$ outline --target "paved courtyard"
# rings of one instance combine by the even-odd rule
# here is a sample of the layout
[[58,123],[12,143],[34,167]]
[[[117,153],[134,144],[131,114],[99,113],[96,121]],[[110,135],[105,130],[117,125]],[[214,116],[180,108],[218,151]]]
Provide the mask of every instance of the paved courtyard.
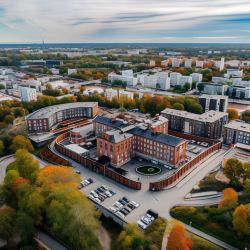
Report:
[[[149,209],[153,209],[159,213],[159,215],[165,218],[170,218],[169,211],[172,207],[181,204],[185,204],[184,198],[197,183],[202,179],[211,171],[217,167],[221,162],[225,153],[225,149],[222,149],[201,162],[198,166],[176,185],[176,186],[162,191],[156,192],[149,191],[147,183],[143,181],[143,186],[141,190],[133,190],[122,185],[108,178],[93,172],[77,163],[71,160],[73,167],[81,172],[81,176],[83,180],[87,178],[92,178],[94,181],[94,183],[80,190],[87,195],[93,190],[101,186],[101,185],[105,185],[116,193],[115,195],[107,199],[101,203],[104,207],[108,209],[116,201],[125,196],[129,199],[135,201],[140,204],[140,207],[131,212],[130,214],[125,217],[125,221],[130,222],[136,223],[139,218]],[[209,203],[205,200],[199,200],[198,202],[200,205]],[[150,177],[143,177],[144,180],[151,181]],[[198,201],[193,201],[191,205],[195,205]],[[159,178],[155,176],[151,178]]]

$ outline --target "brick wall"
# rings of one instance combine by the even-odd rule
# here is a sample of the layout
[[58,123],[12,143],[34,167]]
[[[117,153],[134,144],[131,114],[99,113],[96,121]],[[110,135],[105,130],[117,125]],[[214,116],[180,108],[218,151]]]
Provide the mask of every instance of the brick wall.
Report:
[[150,182],[149,188],[150,190],[155,191],[159,191],[171,185],[182,177],[185,173],[193,168],[195,168],[197,163],[198,163],[209,155],[218,150],[221,149],[222,145],[222,142],[217,142],[217,143],[213,145],[203,152],[197,156],[189,162],[184,165],[178,169],[175,173],[167,178],[157,182],[151,183]]
[[106,167],[106,166],[101,164],[94,160],[86,157],[81,156],[73,152],[61,145],[59,143],[66,138],[69,137],[70,133],[68,132],[66,133],[61,135],[56,138],[55,145],[56,150],[62,154],[65,155],[70,158],[86,167],[91,170],[95,172],[103,175],[123,185],[133,189],[140,190],[141,188],[141,182],[135,181],[127,178],[119,174],[111,169]]

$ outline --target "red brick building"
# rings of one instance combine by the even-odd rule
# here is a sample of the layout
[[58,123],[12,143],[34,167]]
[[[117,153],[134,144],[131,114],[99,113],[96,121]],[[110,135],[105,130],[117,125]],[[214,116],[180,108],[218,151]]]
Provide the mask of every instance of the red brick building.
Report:
[[148,119],[140,123],[130,124],[123,120],[99,116],[94,120],[94,128],[97,135],[97,151],[98,157],[104,155],[109,157],[112,165],[118,167],[124,164],[136,155],[150,160],[154,160],[162,164],[166,164],[174,166],[186,159],[186,141],[178,137],[167,134],[168,130],[168,123],[167,119],[160,116],[158,116],[152,119]]
[[78,102],[74,103],[70,103],[58,105],[51,106],[44,108],[38,110],[30,114],[26,118],[26,122],[28,129],[29,133],[38,133],[49,132],[59,123],[63,121],[75,118],[93,118],[97,116],[99,109],[97,102]]

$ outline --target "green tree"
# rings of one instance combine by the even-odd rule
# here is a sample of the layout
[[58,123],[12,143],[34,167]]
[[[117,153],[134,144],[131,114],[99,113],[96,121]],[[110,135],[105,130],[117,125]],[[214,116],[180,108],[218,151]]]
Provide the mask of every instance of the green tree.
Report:
[[29,139],[21,135],[16,135],[18,136],[15,136],[12,142],[11,149],[14,153],[15,152],[19,149],[24,149],[30,152],[34,152],[34,148],[32,144]]
[[129,224],[125,226],[123,231],[120,234],[118,238],[119,248],[121,250],[144,250],[145,239],[144,236],[143,232],[139,229],[137,225],[133,224]]
[[236,208],[233,214],[233,224],[234,230],[240,233],[247,234],[245,235],[250,235],[250,204],[246,205],[241,205]]
[[173,105],[173,109],[180,110],[184,110],[184,105],[180,103],[174,103]]
[[232,188],[227,188],[223,190],[222,195],[222,199],[219,204],[219,208],[224,208],[228,209],[235,208],[237,206],[238,202],[238,193]]
[[250,179],[246,179],[244,185],[244,191],[248,196],[249,198],[250,196]]
[[8,241],[13,235],[15,227],[15,221],[16,213],[14,209],[10,207],[6,206],[5,206],[0,209],[0,238],[4,239]]
[[4,154],[5,149],[4,144],[2,140],[0,140],[0,156],[3,156]]
[[248,123],[250,123],[250,109],[243,111],[241,115],[241,119]]
[[204,90],[205,86],[205,84],[203,83],[199,83],[197,86],[198,91],[201,92]]
[[228,117],[229,120],[233,120],[238,119],[239,115],[238,111],[235,109],[229,108],[231,109],[227,109]]
[[243,166],[242,162],[235,158],[231,158],[227,160],[225,166],[223,170],[224,174],[230,179],[230,183],[234,186],[237,186],[241,184],[240,181],[240,179],[244,172]]
[[25,110],[23,109],[25,108],[17,107],[13,109],[13,113],[15,118],[19,117],[23,117],[25,114]]
[[37,173],[39,169],[39,162],[29,153],[26,150],[22,149],[18,149],[15,154],[16,158],[16,164],[18,171],[20,175],[21,176],[30,180],[34,181]]
[[191,87],[190,82],[189,84],[188,82],[184,84],[183,88],[182,88],[184,92],[188,92],[186,91],[190,90]]
[[4,84],[0,84],[0,90],[1,90],[6,88]]
[[10,114],[8,115],[6,115],[4,119],[4,123],[7,124],[12,124],[14,120],[14,116]]
[[22,244],[27,244],[33,241],[33,237],[35,236],[36,230],[34,225],[34,221],[32,217],[30,217],[27,213],[23,212],[19,212],[17,213],[16,224],[17,228],[19,233],[20,233]]
[[[28,186],[30,187],[19,188],[18,193],[19,191],[18,198],[18,202],[19,210],[26,212],[29,216],[33,218],[36,225],[40,225],[42,221],[42,214],[44,210],[45,206],[45,199],[43,195],[42,194],[42,189],[40,188],[36,188],[30,185]],[[27,190],[25,192],[24,188],[25,189]]]

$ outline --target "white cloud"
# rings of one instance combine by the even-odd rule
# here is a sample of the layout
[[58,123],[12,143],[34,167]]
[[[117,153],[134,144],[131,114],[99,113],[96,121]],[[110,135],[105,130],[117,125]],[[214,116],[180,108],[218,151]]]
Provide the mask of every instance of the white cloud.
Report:
[[[48,42],[101,42],[108,39],[105,35],[105,31],[110,30],[115,30],[121,33],[122,40],[119,40],[119,36],[109,34],[109,42],[126,40],[135,41],[145,38],[145,42],[154,39],[160,39],[170,32],[187,32],[188,28],[195,32],[195,27],[201,25],[205,25],[214,20],[224,20],[226,15],[241,15],[250,13],[250,0],[244,0],[179,0],[125,0],[121,1],[113,0],[0,0],[0,6],[4,11],[0,15],[0,23],[6,27],[2,32],[0,29],[0,41],[13,42],[40,41],[44,39]],[[202,34],[191,34],[198,39],[207,39],[216,40],[216,37]],[[223,39],[227,39],[232,36],[225,35]],[[155,35],[156,32],[166,34]],[[127,31],[127,36],[123,33]],[[133,36],[129,33],[136,34]]]

